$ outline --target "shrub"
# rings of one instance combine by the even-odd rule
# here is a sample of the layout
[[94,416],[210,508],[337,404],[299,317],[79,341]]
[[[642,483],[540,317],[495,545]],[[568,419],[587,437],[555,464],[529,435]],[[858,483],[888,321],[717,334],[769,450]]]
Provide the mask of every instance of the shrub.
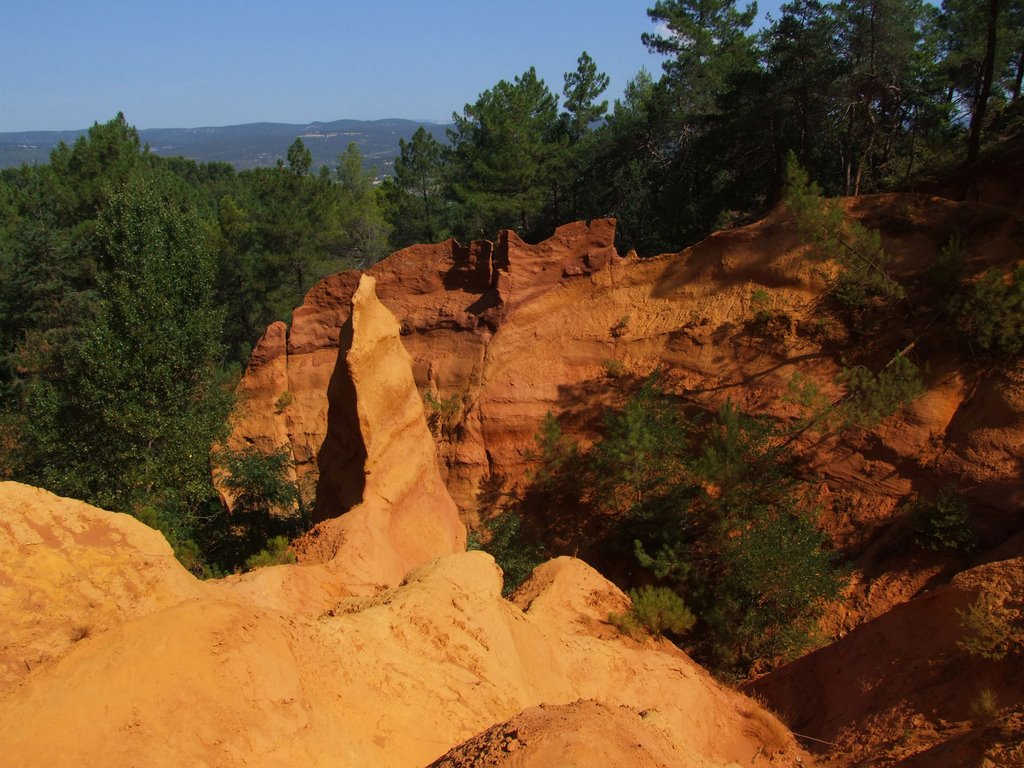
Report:
[[297,559],[295,553],[290,547],[288,539],[284,536],[275,536],[268,541],[265,548],[247,558],[245,562],[245,569],[249,570],[276,565],[296,563]]
[[[547,529],[562,534],[573,525],[551,526],[559,515],[592,522],[586,533],[569,529],[569,535],[600,556],[619,562],[630,550],[665,591],[634,594],[635,609],[608,619],[625,632],[636,633],[649,623],[652,632],[679,632],[686,624],[694,628],[687,636],[687,650],[720,673],[746,673],[758,659],[774,659],[807,644],[827,601],[836,597],[843,580],[801,485],[797,463],[786,445],[786,434],[772,421],[744,416],[728,401],[715,416],[697,415],[688,419],[680,401],[660,389],[655,378],[644,385],[620,410],[606,413],[604,436],[585,453],[563,436],[556,420],[550,416],[537,436],[539,465],[522,494],[519,509],[542,511]],[[692,615],[673,604],[671,594],[686,595]]]
[[970,654],[994,661],[1002,660],[1012,649],[1018,649],[1024,642],[1024,630],[1019,626],[1020,620],[1019,613],[1008,608],[995,597],[987,593],[983,593],[964,611],[957,611],[963,633],[962,639],[956,642],[958,647]]
[[944,296],[952,296],[957,291],[962,277],[964,265],[964,246],[963,239],[959,234],[954,234],[942,249],[934,264],[928,269],[928,278],[932,285]]
[[606,358],[602,360],[602,364],[606,377],[611,378],[618,378],[624,375],[625,371],[625,366],[623,361],[612,358]]
[[216,455],[219,464],[218,477],[224,488],[234,495],[234,504],[231,513],[223,520],[223,529],[219,531],[219,559],[229,571],[245,563],[250,556],[259,552],[275,537],[295,537],[309,528],[309,518],[297,485],[288,476],[293,464],[287,447],[267,452],[249,446],[239,451],[223,450]]
[[952,489],[946,488],[935,498],[927,501],[921,500],[910,507],[911,522],[918,546],[935,551],[969,552],[975,544],[976,536],[963,498]]
[[792,320],[788,314],[774,302],[768,291],[762,288],[758,288],[752,291],[750,298],[750,309],[753,315],[752,324],[759,332],[772,337],[780,338],[785,336],[790,331],[792,324]]
[[781,396],[782,401],[798,406],[806,413],[800,424],[810,424],[823,416],[831,406],[831,401],[821,390],[820,386],[813,378],[796,371],[787,383],[786,391]]
[[632,608],[624,613],[609,612],[608,621],[621,633],[633,637],[640,635],[643,631],[643,627]]
[[852,308],[865,306],[871,298],[877,297],[885,300],[903,298],[903,288],[888,274],[886,268],[892,257],[882,247],[879,233],[847,218],[840,205],[826,200],[817,184],[812,183],[791,152],[787,160],[785,202],[793,216],[799,233],[810,242],[813,256],[834,261],[841,269],[832,283],[831,293],[840,304]]
[[990,724],[998,718],[999,712],[998,697],[992,689],[986,688],[980,691],[971,704],[971,713],[978,722],[982,724]]
[[837,410],[837,415],[842,426],[870,428],[878,425],[881,421],[909,403],[923,392],[923,385],[919,369],[904,354],[898,354],[876,375],[862,365],[846,369],[838,376],[836,381],[847,388],[847,396]]
[[642,628],[656,636],[662,635],[667,631],[679,636],[689,631],[696,622],[696,618],[683,601],[674,591],[665,587],[645,586],[629,592],[633,605],[626,614],[609,614],[609,621],[620,631],[626,634],[635,635]]
[[284,391],[279,397],[275,403],[275,413],[279,415],[283,413],[294,401],[294,395],[289,391]]
[[454,394],[446,398],[440,399],[436,398],[430,391],[426,391],[423,397],[426,408],[427,424],[435,438],[449,437],[458,425],[461,416],[463,403],[460,395]]
[[770,293],[762,288],[758,288],[752,291],[750,298],[750,308],[754,316],[754,321],[759,324],[767,324],[772,318]]
[[491,554],[503,571],[504,577],[502,594],[507,597],[525,581],[536,567],[545,559],[544,549],[527,535],[523,529],[521,516],[512,510],[507,510],[497,515],[486,523],[490,536],[488,541],[477,546]]
[[966,333],[972,344],[983,353],[997,357],[1013,358],[1024,352],[1024,266],[1017,266],[1007,281],[1000,269],[992,268],[981,277],[961,301],[956,313],[959,326]]
[[623,337],[628,329],[631,318],[629,314],[622,314],[610,330],[612,336],[615,338]]
[[195,532],[191,530],[175,516],[155,506],[144,506],[134,511],[134,515],[139,521],[161,533],[172,548],[176,558],[182,566],[199,578],[216,578],[223,575],[218,567],[207,562],[201,548],[195,539]]

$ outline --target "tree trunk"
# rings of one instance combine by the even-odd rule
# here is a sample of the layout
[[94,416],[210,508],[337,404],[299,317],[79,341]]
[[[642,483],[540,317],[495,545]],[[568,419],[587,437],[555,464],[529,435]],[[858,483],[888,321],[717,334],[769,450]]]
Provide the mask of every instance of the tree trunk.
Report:
[[1024,50],[1022,50],[1018,58],[1016,75],[1012,92],[1012,100],[1016,101],[1020,97],[1022,86],[1022,81],[1024,81]]
[[997,23],[999,11],[999,0],[989,0],[989,11],[986,48],[982,68],[982,76],[981,87],[979,95],[971,122],[967,161],[969,164],[976,160],[980,149],[981,131],[991,90],[994,69],[995,53],[997,38]]

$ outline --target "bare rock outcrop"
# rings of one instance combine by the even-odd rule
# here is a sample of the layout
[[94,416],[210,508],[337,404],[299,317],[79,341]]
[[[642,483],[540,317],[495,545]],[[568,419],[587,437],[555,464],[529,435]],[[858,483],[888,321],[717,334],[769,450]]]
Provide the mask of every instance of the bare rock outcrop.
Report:
[[[281,600],[274,579],[198,583],[174,562],[156,534],[134,520],[7,483],[2,489],[33,497],[32,506],[9,505],[0,528],[0,545],[4,554],[4,599],[22,613],[26,629],[22,647],[52,632],[46,602],[35,603],[35,582],[12,582],[9,576],[61,562],[68,590],[90,600],[89,618],[108,617],[59,656],[0,692],[0,739],[5,763],[22,766],[203,765],[422,767],[487,728],[540,705],[572,710],[582,698],[600,719],[611,711],[616,730],[607,740],[621,746],[632,732],[652,755],[679,758],[673,765],[788,767],[801,754],[785,728],[748,698],[723,688],[672,645],[621,638],[607,623],[607,610],[624,608],[627,598],[582,562],[565,558],[544,565],[523,595],[525,609],[500,598],[501,575],[490,556],[477,552],[448,555],[412,571],[402,585],[372,596],[339,598],[326,612]],[[302,565],[264,569],[263,573],[303,570]],[[264,600],[259,591],[269,584],[274,592]]]
[[329,563],[354,590],[397,585],[410,569],[433,558],[465,549],[466,532],[437,468],[432,437],[426,426],[422,401],[412,375],[409,356],[399,340],[399,326],[393,315],[376,299],[374,278],[364,274],[351,298],[350,314],[340,331],[340,354],[328,390],[328,429],[317,459],[320,466],[316,514],[321,522],[294,545],[303,562]]

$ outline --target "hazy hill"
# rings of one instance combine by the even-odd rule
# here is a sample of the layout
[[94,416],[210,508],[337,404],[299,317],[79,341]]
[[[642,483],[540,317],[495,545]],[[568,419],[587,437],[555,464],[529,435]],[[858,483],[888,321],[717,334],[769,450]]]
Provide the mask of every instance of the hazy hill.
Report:
[[[182,156],[199,161],[227,162],[240,169],[274,165],[279,157],[284,159],[288,146],[300,136],[312,153],[315,166],[335,164],[337,156],[353,141],[357,143],[367,163],[379,167],[389,167],[398,150],[399,138],[408,139],[422,125],[432,132],[436,139],[444,141],[446,126],[403,119],[385,119],[376,121],[342,120],[304,124],[258,123],[218,127],[149,129],[138,131],[142,142],[149,145],[152,151],[161,156]],[[67,131],[38,131],[0,134],[0,167],[49,162],[49,153],[61,140],[71,145],[86,129]]]

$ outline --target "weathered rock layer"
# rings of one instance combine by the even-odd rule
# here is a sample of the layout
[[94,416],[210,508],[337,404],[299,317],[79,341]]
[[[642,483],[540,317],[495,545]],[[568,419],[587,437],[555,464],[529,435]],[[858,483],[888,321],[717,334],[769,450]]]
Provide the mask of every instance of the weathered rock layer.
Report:
[[[381,301],[397,316],[419,390],[430,395],[445,480],[467,523],[474,524],[480,488],[521,479],[541,419],[552,410],[567,428],[586,439],[599,423],[605,406],[616,403],[638,378],[658,367],[677,391],[712,408],[728,398],[744,410],[790,418],[797,408],[783,400],[789,382],[797,372],[833,398],[842,392],[833,382],[843,357],[855,352],[868,366],[882,367],[894,351],[911,344],[913,357],[927,369],[925,394],[879,429],[816,447],[808,454],[824,482],[820,492],[837,546],[859,553],[898,516],[898,505],[915,494],[932,494],[953,480],[994,523],[993,538],[1024,503],[1019,458],[1024,442],[1024,369],[997,373],[973,363],[967,346],[927,337],[930,316],[908,315],[856,344],[822,309],[823,267],[812,259],[783,208],[754,225],[717,233],[688,250],[651,259],[620,258],[614,250],[614,221],[568,224],[544,242],[530,246],[508,231],[496,242],[463,247],[453,241],[401,250],[371,269]],[[238,421],[234,440],[291,447],[301,472],[317,473],[316,456],[327,434],[330,372],[335,368],[338,329],[344,324],[358,276],[345,272],[325,279],[309,293],[285,340],[274,325],[257,350],[242,386],[251,396]],[[884,245],[896,258],[894,272],[907,286],[913,306],[927,288],[926,269],[953,235],[961,237],[967,274],[1016,263],[1021,232],[1016,215],[984,204],[920,195],[877,195],[847,201],[848,214],[881,231]],[[779,320],[769,333],[756,326],[752,299],[759,290]],[[267,424],[275,399],[287,389],[295,402]],[[877,606],[865,601],[851,615],[873,616],[893,603],[884,599]],[[326,517],[331,498],[319,503]]]

